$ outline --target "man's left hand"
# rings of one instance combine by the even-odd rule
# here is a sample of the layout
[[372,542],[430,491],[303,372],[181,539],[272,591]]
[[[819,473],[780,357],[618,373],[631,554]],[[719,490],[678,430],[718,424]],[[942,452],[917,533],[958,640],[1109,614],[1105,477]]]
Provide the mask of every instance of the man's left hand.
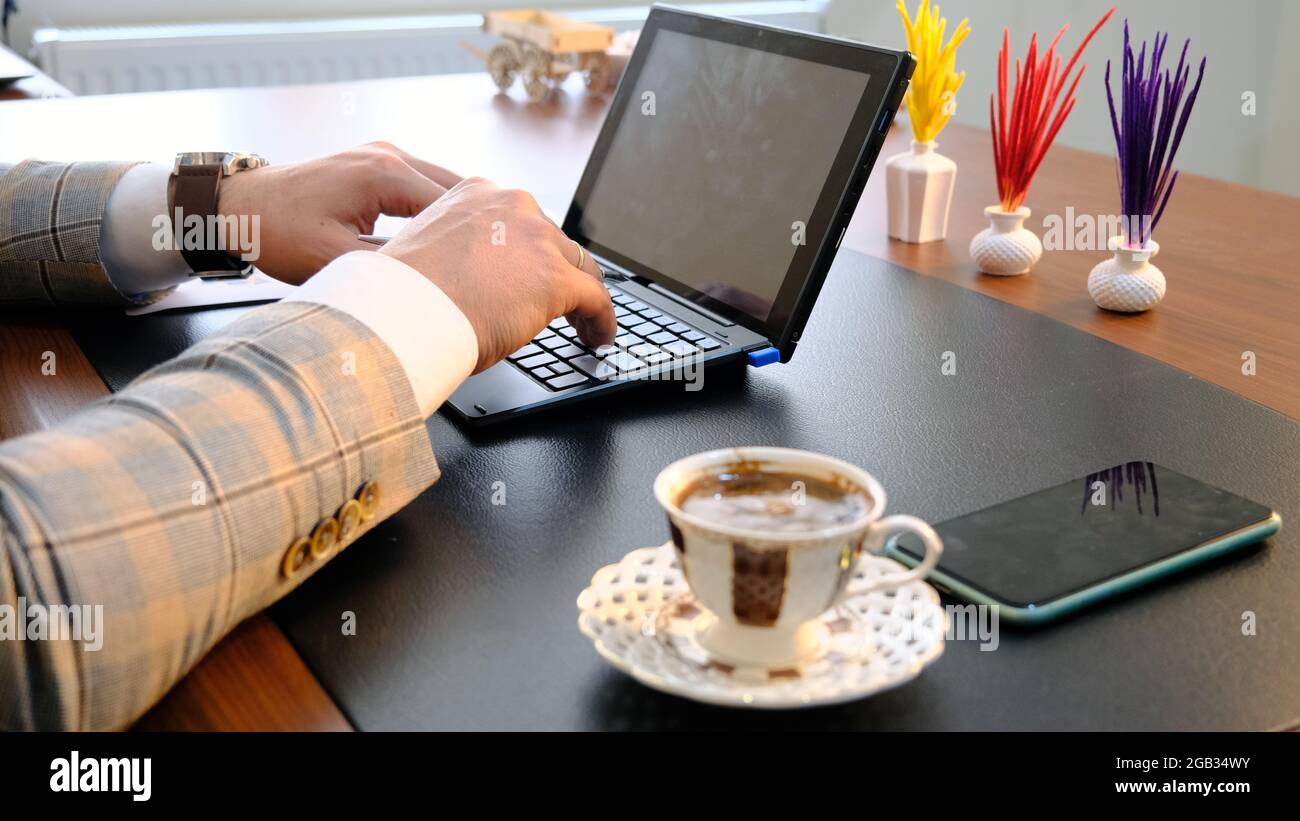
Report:
[[458,174],[413,156],[388,143],[376,142],[318,159],[240,172],[224,179],[219,190],[217,212],[222,216],[255,216],[260,220],[258,254],[252,262],[263,272],[291,284],[300,284],[337,257],[354,250],[377,250],[357,236],[371,233],[380,214],[409,218],[421,212],[462,179]]

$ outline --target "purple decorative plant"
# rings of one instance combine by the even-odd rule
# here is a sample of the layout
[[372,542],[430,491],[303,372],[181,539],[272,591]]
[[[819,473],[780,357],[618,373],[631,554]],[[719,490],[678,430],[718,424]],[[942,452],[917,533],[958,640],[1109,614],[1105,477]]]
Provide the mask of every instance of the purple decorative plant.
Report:
[[1203,78],[1206,62],[1202,57],[1195,85],[1187,92],[1190,67],[1185,63],[1190,40],[1185,41],[1176,71],[1160,68],[1169,34],[1156,34],[1147,66],[1147,42],[1143,42],[1137,58],[1132,50],[1127,19],[1124,28],[1124,58],[1121,83],[1122,110],[1118,116],[1110,83],[1110,64],[1108,60],[1105,78],[1110,115],[1118,152],[1117,170],[1127,243],[1131,247],[1145,246],[1164,211],[1178,175],[1172,165]]

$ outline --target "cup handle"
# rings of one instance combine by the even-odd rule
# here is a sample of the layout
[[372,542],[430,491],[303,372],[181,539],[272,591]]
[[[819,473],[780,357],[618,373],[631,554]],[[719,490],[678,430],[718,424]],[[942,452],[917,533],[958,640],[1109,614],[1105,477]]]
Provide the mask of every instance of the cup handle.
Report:
[[900,514],[884,517],[875,524],[872,530],[877,530],[885,540],[894,533],[901,531],[914,533],[923,541],[925,550],[922,560],[916,567],[904,572],[892,573],[881,577],[873,589],[880,590],[895,589],[913,581],[924,579],[936,565],[943,551],[943,543],[937,533],[924,521],[914,516]]

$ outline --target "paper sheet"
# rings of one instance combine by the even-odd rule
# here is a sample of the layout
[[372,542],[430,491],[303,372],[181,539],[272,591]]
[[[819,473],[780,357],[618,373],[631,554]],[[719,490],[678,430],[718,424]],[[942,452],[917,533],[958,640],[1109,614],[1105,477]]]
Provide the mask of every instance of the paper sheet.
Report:
[[208,306],[241,304],[279,300],[295,292],[297,288],[256,271],[246,279],[195,279],[182,284],[166,297],[150,305],[125,309],[128,315],[135,316],[150,314],[162,311]]

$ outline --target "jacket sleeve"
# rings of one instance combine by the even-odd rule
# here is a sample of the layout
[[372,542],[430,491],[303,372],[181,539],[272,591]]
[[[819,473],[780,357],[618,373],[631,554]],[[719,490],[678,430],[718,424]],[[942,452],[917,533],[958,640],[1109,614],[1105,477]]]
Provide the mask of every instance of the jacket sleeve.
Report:
[[[423,419],[404,371],[390,349],[362,323],[342,311],[318,303],[287,303],[261,307],[56,428],[0,443],[0,635],[9,611],[12,640],[0,640],[0,729],[104,729],[125,727],[152,705],[238,622],[287,593],[364,532],[414,498],[439,476]],[[44,613],[46,636],[33,638]]]
[[101,261],[100,233],[109,197],[123,174],[137,163],[123,162],[85,162],[63,163],[26,160],[14,166],[0,165],[0,307],[31,305],[129,305],[152,301],[167,292],[143,295],[135,300],[117,291]]

